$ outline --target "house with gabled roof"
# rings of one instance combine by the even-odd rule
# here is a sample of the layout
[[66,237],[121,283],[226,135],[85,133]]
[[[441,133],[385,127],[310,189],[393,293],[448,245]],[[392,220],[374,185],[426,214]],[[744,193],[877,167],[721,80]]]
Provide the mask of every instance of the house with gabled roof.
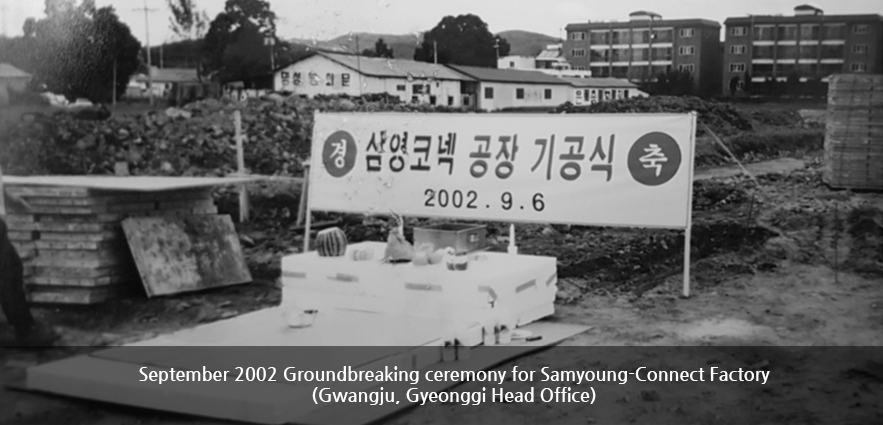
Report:
[[0,105],[5,105],[9,103],[10,97],[10,92],[20,92],[24,91],[31,80],[32,76],[26,72],[19,69],[8,63],[0,63]]
[[455,65],[445,65],[449,68],[472,78],[478,82],[477,99],[476,109],[488,111],[518,108],[554,107],[567,102],[571,87],[571,83],[560,78],[537,71],[510,69],[489,68]]
[[475,79],[442,65],[410,60],[378,58],[339,53],[317,52],[305,58],[277,69],[274,74],[273,89],[278,92],[283,92],[313,97],[319,95],[344,95],[355,96],[384,93],[398,98],[403,102],[450,106],[455,107],[472,107],[475,102]]

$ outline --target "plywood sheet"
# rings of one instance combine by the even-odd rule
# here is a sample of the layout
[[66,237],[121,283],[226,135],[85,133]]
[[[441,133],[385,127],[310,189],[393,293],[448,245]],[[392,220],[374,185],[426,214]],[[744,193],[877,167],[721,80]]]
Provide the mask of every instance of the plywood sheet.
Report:
[[[142,366],[149,371],[181,367],[182,356],[178,354],[172,358],[158,347],[152,352],[146,349],[124,354],[128,348],[120,348],[54,362],[29,368],[23,389],[160,410],[221,419],[263,424],[299,423],[320,425],[329,424],[362,424],[375,421],[412,405],[406,403],[376,407],[339,404],[316,406],[311,399],[311,388],[288,383],[228,382],[222,383],[190,382],[159,385],[140,381]],[[339,368],[361,364],[374,369],[389,361],[400,364],[417,350],[434,352],[434,362],[421,366],[419,370],[477,370],[486,369],[551,345],[588,330],[586,326],[539,322],[523,328],[543,338],[532,342],[515,342],[508,348],[476,346],[471,359],[441,364],[440,347],[416,347],[409,345],[398,347],[379,347],[374,351],[340,347],[327,350],[339,353],[350,353],[351,357],[329,356],[323,368]],[[349,333],[369,333],[373,335],[391,335],[401,333],[398,327],[404,323],[401,317],[344,312],[340,317],[353,329]],[[224,321],[228,331],[255,325],[255,320],[269,320],[271,315],[260,316],[260,312]],[[436,320],[421,339],[440,339],[443,327]],[[457,382],[420,384],[421,390],[442,390],[455,386]],[[369,327],[378,321],[386,321],[388,332],[379,332]],[[182,368],[201,370],[206,361],[219,361],[213,357],[205,355],[197,368],[187,365]],[[289,358],[286,363],[300,365],[302,359]],[[328,331],[322,323],[317,321],[316,328]],[[261,348],[246,348],[251,355]],[[396,384],[383,381],[384,388]],[[217,354],[230,349],[218,347]],[[238,333],[227,338],[243,337]],[[205,325],[195,329],[207,329]]]
[[238,184],[259,181],[261,177],[231,177],[227,178],[140,176],[125,177],[115,176],[3,176],[4,184],[14,185],[56,186],[70,188],[79,188],[116,191],[132,191],[151,192]]
[[166,295],[250,282],[252,278],[246,264],[235,228],[229,216],[197,215],[182,217],[146,217],[130,218],[123,221],[123,229],[148,297]]

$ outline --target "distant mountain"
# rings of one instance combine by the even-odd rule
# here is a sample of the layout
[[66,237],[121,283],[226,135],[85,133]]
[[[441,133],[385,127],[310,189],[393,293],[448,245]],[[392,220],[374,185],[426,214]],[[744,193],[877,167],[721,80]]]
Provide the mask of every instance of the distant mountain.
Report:
[[537,56],[547,45],[561,43],[562,40],[548,35],[520,30],[511,30],[498,33],[497,35],[507,40],[510,45],[510,50],[509,55],[530,56]]
[[[423,37],[412,34],[398,35],[392,34],[352,33],[324,41],[295,38],[288,40],[293,43],[326,50],[355,53],[368,49],[373,49],[377,40],[382,38],[387,45],[393,50],[396,58],[411,59]],[[497,34],[508,41],[510,45],[510,55],[537,56],[547,45],[560,43],[561,40],[547,35],[519,30],[502,31]]]

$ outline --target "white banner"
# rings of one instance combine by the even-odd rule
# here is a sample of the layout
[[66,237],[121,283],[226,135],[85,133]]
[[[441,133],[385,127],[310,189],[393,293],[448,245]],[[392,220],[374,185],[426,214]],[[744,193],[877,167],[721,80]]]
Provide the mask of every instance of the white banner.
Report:
[[378,214],[393,211],[404,216],[453,218],[467,220],[556,223],[601,226],[687,228],[691,207],[695,122],[695,114],[582,114],[576,115],[518,114],[315,113],[309,197],[310,210]]

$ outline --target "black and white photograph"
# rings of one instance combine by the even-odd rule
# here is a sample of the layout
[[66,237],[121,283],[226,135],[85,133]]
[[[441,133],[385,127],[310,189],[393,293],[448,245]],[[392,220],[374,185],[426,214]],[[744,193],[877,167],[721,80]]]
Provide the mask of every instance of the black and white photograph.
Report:
[[876,0],[761,1],[433,0],[0,0],[0,425],[389,425],[544,424],[650,425],[883,424],[883,2]]

